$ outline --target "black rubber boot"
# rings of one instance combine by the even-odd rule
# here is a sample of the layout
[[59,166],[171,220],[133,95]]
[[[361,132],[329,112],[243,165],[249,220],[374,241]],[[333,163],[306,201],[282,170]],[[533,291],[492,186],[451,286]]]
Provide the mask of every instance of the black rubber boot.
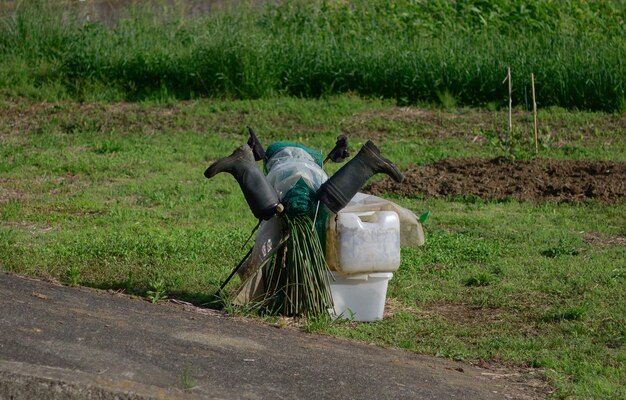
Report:
[[251,127],[248,127],[249,134],[249,138],[247,142],[248,146],[251,148],[255,161],[259,161],[265,159],[265,153],[264,149],[262,145],[258,139],[254,131]]
[[252,212],[257,219],[268,220],[273,217],[276,213],[282,209],[278,196],[274,188],[271,186],[257,166],[251,148],[247,145],[243,145],[235,150],[230,156],[220,159],[208,167],[204,174],[206,178],[211,178],[218,173],[223,172],[228,172],[236,179]]
[[360,190],[370,177],[377,173],[385,173],[398,182],[403,182],[404,176],[392,162],[381,156],[380,151],[372,142],[368,140],[355,157],[354,157],[325,182],[322,184],[317,193],[319,200],[329,208],[332,212],[336,213],[346,206],[355,194]]

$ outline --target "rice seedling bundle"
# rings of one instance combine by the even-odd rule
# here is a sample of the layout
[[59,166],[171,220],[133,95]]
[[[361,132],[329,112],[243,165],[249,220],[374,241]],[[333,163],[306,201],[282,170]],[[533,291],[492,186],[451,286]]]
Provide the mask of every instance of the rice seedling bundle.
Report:
[[266,291],[264,305],[274,313],[293,316],[308,316],[321,315],[333,307],[332,297],[330,291],[328,268],[317,232],[313,228],[313,222],[310,216],[306,215],[291,216],[283,215],[284,223],[289,236],[277,250],[264,273]]

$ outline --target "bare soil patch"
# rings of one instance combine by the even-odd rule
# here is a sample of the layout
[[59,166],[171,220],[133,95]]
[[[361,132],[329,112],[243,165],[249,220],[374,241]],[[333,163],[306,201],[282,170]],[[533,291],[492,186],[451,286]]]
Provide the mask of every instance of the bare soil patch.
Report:
[[484,308],[460,303],[438,302],[427,305],[422,311],[422,317],[426,317],[441,316],[450,321],[456,323],[463,325],[482,325],[498,323],[504,321],[504,314],[502,310],[490,308]]
[[533,322],[533,318],[525,313],[515,310],[496,308],[487,308],[474,305],[442,301],[427,304],[421,307],[417,315],[419,319],[438,318],[443,318],[453,324],[469,327],[479,327],[516,326],[518,332],[526,336],[537,336],[538,334]]
[[597,232],[588,232],[583,235],[583,240],[587,243],[593,245],[602,247],[607,246],[621,246],[626,247],[626,236],[606,236],[601,234]]
[[511,161],[501,157],[492,159],[469,158],[441,160],[429,165],[412,167],[405,171],[405,181],[399,184],[389,179],[385,179],[367,186],[366,190],[373,194],[394,193],[402,196],[413,197],[419,196],[441,198],[464,196],[470,196],[488,200],[514,199],[533,202],[559,202],[598,201],[608,203],[621,203],[626,201],[626,162],[583,160],[569,160],[537,159],[529,161]]

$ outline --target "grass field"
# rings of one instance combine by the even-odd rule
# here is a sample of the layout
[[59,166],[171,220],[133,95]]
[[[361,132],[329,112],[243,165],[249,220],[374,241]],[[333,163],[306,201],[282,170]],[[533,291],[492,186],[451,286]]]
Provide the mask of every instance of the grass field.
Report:
[[531,73],[534,73],[539,105],[590,110],[617,111],[625,109],[626,2],[615,0],[581,2],[572,0],[529,2],[522,0],[433,0],[428,2],[375,0],[364,2],[334,1],[250,2],[238,2],[238,8],[188,18],[184,1],[152,1],[160,6],[153,13],[143,6],[122,14],[119,20],[105,23],[81,15],[80,6],[60,8],[58,2],[37,0],[9,2],[14,7],[0,10],[0,87],[18,95],[45,100],[74,99],[79,101],[220,98],[253,99],[270,96],[290,95],[318,98],[322,96],[345,93],[393,99],[397,104],[433,103],[498,107],[508,97],[502,81],[511,67],[515,105],[529,102],[531,90]]
[[[231,101],[208,100],[162,103],[114,103],[38,102],[5,94],[0,101],[0,269],[99,288],[109,288],[155,299],[167,296],[202,304],[213,302],[216,288],[244,254],[243,243],[255,223],[233,178],[221,174],[209,182],[201,175],[208,164],[245,141],[245,125],[253,126],[265,144],[288,138],[328,152],[339,132],[348,134],[353,150],[370,137],[402,168],[450,157],[502,155],[504,150],[494,137],[506,130],[506,112],[485,110],[396,107],[394,102],[347,96],[308,100],[285,98]],[[403,249],[401,266],[390,283],[386,319],[377,323],[342,323],[325,320],[308,320],[304,329],[475,363],[509,368],[542,377],[554,388],[553,398],[626,398],[626,247],[613,239],[626,237],[626,204],[489,202],[472,199],[391,198],[418,213],[432,211],[426,224],[427,244],[419,249]],[[623,115],[546,109],[540,111],[541,157],[626,160]],[[517,109],[514,124],[519,138],[512,147],[519,157],[528,157],[530,143],[524,139],[531,131],[527,112]]]
[[[115,22],[84,18],[85,1],[59,8],[55,1],[18,1],[0,3],[0,269],[80,285],[123,291],[155,301],[168,297],[248,315],[215,296],[216,289],[245,253],[244,243],[255,223],[233,178],[222,173],[209,182],[201,174],[212,161],[227,154],[246,140],[246,126],[252,126],[265,144],[288,139],[328,152],[341,132],[349,136],[353,152],[371,138],[403,169],[451,157],[496,157],[533,160],[530,74],[534,72],[539,106],[539,157],[626,161],[626,63],[626,3],[618,0],[581,2],[572,0],[529,2],[521,0],[346,1],[238,2],[238,8],[189,17],[185,1],[159,2],[153,11],[131,9]],[[311,318],[299,328],[512,371],[552,398],[626,399],[626,203],[531,203],[515,201],[486,201],[470,197],[440,199],[387,195],[418,214],[431,211],[426,227],[427,244],[419,249],[402,249],[402,265],[390,283],[386,319],[371,325]],[[513,133],[507,133],[507,87],[502,81],[509,65],[513,76]],[[328,174],[340,167],[329,164]],[[237,279],[226,290],[234,291]]]

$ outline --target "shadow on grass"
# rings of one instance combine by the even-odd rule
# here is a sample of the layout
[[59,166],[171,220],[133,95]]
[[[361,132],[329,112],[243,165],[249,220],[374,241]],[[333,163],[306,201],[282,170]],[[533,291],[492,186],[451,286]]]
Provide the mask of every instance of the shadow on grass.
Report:
[[104,290],[110,290],[132,296],[140,297],[146,300],[155,303],[167,300],[176,300],[182,302],[188,303],[196,307],[218,310],[223,310],[226,304],[223,295],[217,292],[217,288],[212,288],[210,292],[200,292],[172,291],[168,291],[164,289],[162,293],[154,294],[155,288],[143,288],[135,286],[129,286],[127,281],[117,281],[119,282],[103,283],[81,282],[81,286]]
[[168,292],[168,298],[171,299],[182,301],[189,303],[197,307],[214,309],[217,310],[223,310],[225,306],[225,302],[223,297],[216,291],[212,293],[192,293],[181,291],[177,292]]

